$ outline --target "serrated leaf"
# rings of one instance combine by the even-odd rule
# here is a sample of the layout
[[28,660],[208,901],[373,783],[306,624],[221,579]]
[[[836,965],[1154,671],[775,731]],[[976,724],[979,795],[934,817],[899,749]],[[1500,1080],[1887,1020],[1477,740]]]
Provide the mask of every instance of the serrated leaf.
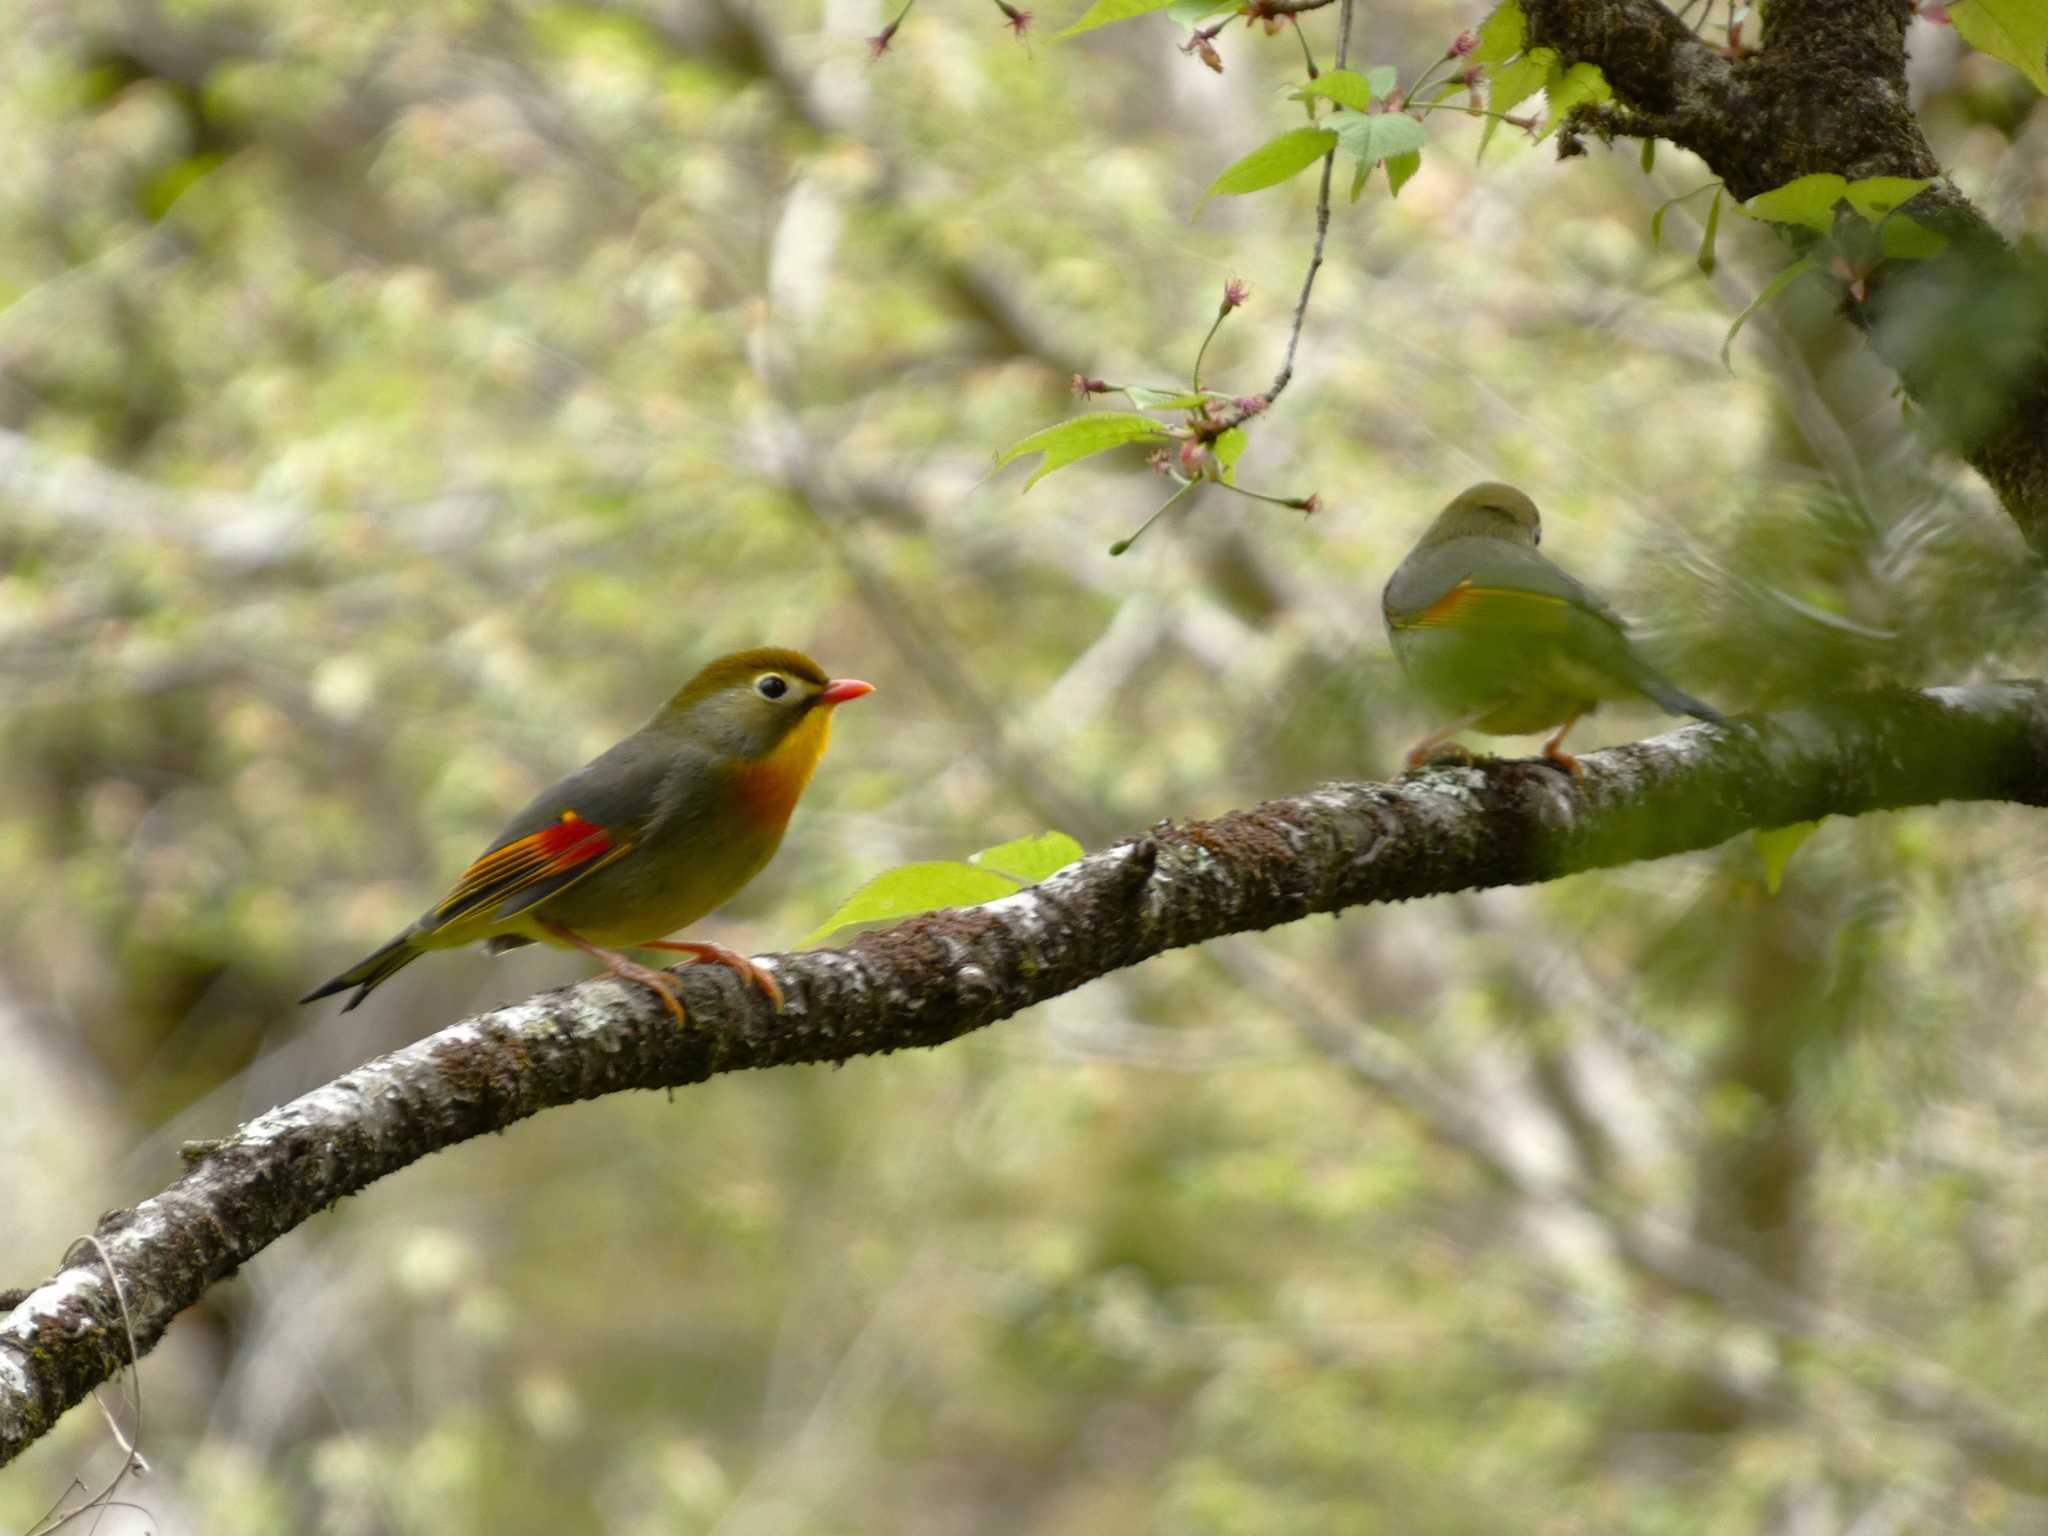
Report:
[[1716,244],[1722,199],[1721,189],[1716,189],[1709,210],[1700,247],[1696,256],[1696,265],[1703,275],[1712,275],[1716,266]]
[[1384,100],[1393,92],[1397,78],[1397,72],[1394,66],[1376,66],[1366,71],[1365,77],[1374,98]]
[[1779,892],[1785,868],[1794,854],[1820,829],[1820,821],[1806,821],[1774,829],[1758,830],[1755,834],[1755,844],[1763,865],[1765,882],[1768,893],[1774,896]]
[[1926,189],[1932,182],[1927,178],[1871,177],[1847,183],[1844,195],[1854,211],[1866,220],[1875,223]]
[[1468,57],[1469,65],[1490,68],[1503,64],[1523,50],[1526,36],[1526,21],[1518,0],[1504,0],[1485,20],[1478,29],[1476,47]]
[[1945,236],[1904,214],[1893,214],[1882,221],[1877,227],[1882,254],[1887,259],[1926,259],[1940,253],[1949,244]]
[[1646,175],[1651,174],[1654,170],[1656,154],[1656,139],[1652,137],[1643,139],[1640,154],[1640,164],[1642,172]]
[[1368,108],[1374,95],[1372,84],[1366,76],[1347,70],[1329,70],[1294,93],[1295,99],[1307,99],[1319,96],[1329,99],[1340,106],[1363,112]]
[[1110,24],[1168,8],[1175,0],[1095,0],[1094,4],[1074,22],[1055,35],[1055,40],[1063,39]]
[[1780,294],[1800,277],[1817,268],[1813,256],[1809,255],[1800,258],[1778,273],[1764,289],[1737,317],[1728,331],[1721,348],[1721,360],[1731,373],[1730,349],[1738,332],[1757,311]]
[[1580,105],[1595,105],[1611,100],[1612,91],[1598,67],[1582,61],[1565,71],[1553,66],[1546,79],[1547,121],[1539,136],[1539,142],[1557,131],[1571,111]]
[[2017,68],[2042,92],[2048,95],[2048,5],[2039,0],[1955,0],[1947,12],[1956,30],[1970,45]]
[[1542,89],[1560,61],[1555,49],[1542,48],[1528,53],[1494,73],[1489,84],[1488,106],[1491,111],[1507,113]]
[[1026,491],[1050,473],[1085,458],[1132,442],[1164,442],[1168,439],[1162,424],[1150,416],[1134,413],[1102,412],[1071,419],[1036,432],[999,453],[991,472],[1026,454],[1037,452],[1045,457],[1022,489]]
[[1243,195],[1280,184],[1321,159],[1338,143],[1338,134],[1327,128],[1303,127],[1285,133],[1254,150],[1225,169],[1205,193],[1203,202],[1216,195]]
[[1834,209],[1847,193],[1848,181],[1835,173],[1817,173],[1798,178],[1782,186],[1754,196],[1741,206],[1745,213],[1758,220],[1800,226],[1825,234],[1831,232],[1834,224]]
[[1358,200],[1369,178],[1372,167],[1368,164],[1360,163],[1355,166],[1353,178],[1349,192],[1349,202],[1355,204]]
[[[1488,91],[1488,110],[1505,115],[1540,90],[1558,59],[1554,50],[1539,49],[1503,67],[1493,75]],[[1477,157],[1481,159],[1502,122],[1501,116],[1489,116],[1483,128]]]
[[1362,167],[1367,169],[1392,155],[1408,153],[1421,149],[1427,143],[1427,132],[1423,124],[1400,113],[1362,113],[1338,111],[1327,120],[1343,148]]
[[1233,427],[1220,434],[1211,445],[1211,451],[1218,465],[1224,484],[1234,484],[1234,466],[1243,453],[1248,441],[1247,433],[1240,427]]
[[1389,184],[1390,195],[1397,197],[1401,189],[1419,170],[1421,155],[1419,150],[1388,157],[1385,163]]
[[1037,883],[1083,857],[1086,852],[1077,841],[1063,832],[1049,831],[1015,839],[972,855],[970,862],[983,868],[995,870],[1027,885]]
[[858,924],[893,921],[923,912],[952,907],[977,905],[1016,893],[1022,887],[1019,881],[1003,873],[957,861],[935,861],[905,865],[885,871],[861,886],[817,929],[802,941],[803,946],[814,944],[838,930]]

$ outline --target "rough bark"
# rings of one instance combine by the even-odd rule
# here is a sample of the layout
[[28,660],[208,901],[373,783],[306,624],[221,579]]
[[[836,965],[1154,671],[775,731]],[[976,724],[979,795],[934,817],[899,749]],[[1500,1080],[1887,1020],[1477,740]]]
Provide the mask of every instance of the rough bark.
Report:
[[641,988],[591,981],[459,1022],[249,1122],[224,1140],[189,1147],[190,1170],[153,1198],[103,1217],[95,1235],[121,1281],[118,1295],[97,1252],[84,1244],[0,1323],[0,1465],[10,1460],[129,1359],[123,1299],[138,1350],[151,1348],[179,1312],[284,1233],[368,1184],[429,1154],[549,1108],[626,1089],[676,1088],[725,1072],[937,1045],[1166,950],[1358,905],[1542,880],[1711,846],[1748,829],[1961,799],[2048,805],[2048,684],[2031,682],[1864,694],[1721,727],[1702,725],[1588,755],[1582,787],[1541,762],[1511,761],[1424,772],[1398,781],[1334,785],[1205,821],[1166,823],[1081,861],[1041,885],[985,907],[929,914],[832,950],[768,958],[788,997],[782,1014],[721,968],[686,969],[676,982],[692,1017],[683,1029]]
[[1948,183],[1908,104],[1905,70],[1910,0],[1776,0],[1767,8],[1761,49],[1734,60],[1711,47],[1656,0],[1523,0],[1530,46],[1555,48],[1565,64],[1597,64],[1616,94],[1614,107],[1579,111],[1561,142],[1561,153],[1577,151],[1580,131],[1669,140],[1698,154],[1742,201],[1808,174],[1832,172],[1853,180],[1880,175],[1936,179],[1910,206],[1912,216],[1949,237],[1948,250],[1931,260],[1887,262],[1868,275],[1864,300],[1853,302],[1843,284],[1844,316],[1866,333],[1878,356],[1897,373],[1907,396],[1987,481],[2038,555],[2048,558],[2048,268],[2038,256],[2010,248],[1972,204]]

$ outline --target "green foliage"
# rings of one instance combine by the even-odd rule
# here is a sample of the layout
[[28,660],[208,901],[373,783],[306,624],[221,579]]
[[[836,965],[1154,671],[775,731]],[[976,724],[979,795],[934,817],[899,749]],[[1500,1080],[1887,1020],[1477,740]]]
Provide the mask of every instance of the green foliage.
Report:
[[1385,162],[1390,196],[1398,197],[1402,188],[1419,170],[1421,162],[1421,150],[1412,150],[1407,152],[1388,156]]
[[1392,67],[1380,67],[1363,74],[1348,69],[1327,71],[1295,93],[1297,99],[1324,97],[1356,112],[1365,112],[1374,99],[1384,98],[1394,87],[1396,75]]
[[1007,896],[1040,881],[1083,856],[1084,851],[1075,840],[1057,831],[1018,838],[972,855],[968,861],[928,861],[899,866],[873,877],[844,901],[827,920],[801,942],[806,948],[850,926],[901,920],[920,913],[949,908],[975,906]]
[[1754,836],[1755,845],[1762,864],[1767,892],[1774,897],[1779,893],[1784,873],[1791,858],[1820,829],[1820,821],[1805,821],[1773,829],[1759,829]]
[[1777,273],[1765,287],[1735,318],[1724,337],[1719,354],[1725,366],[1732,370],[1731,350],[1733,341],[1750,318],[1764,306],[1778,297],[1800,278],[1819,269],[1814,256],[1810,254],[1799,258]]
[[1417,120],[1400,113],[1365,113],[1341,110],[1331,114],[1328,120],[1345,152],[1352,157],[1360,169],[1367,170],[1391,156],[1417,152],[1427,143],[1428,135],[1425,126]]
[[1753,219],[1798,226],[1826,235],[1834,230],[1837,209],[1844,201],[1867,222],[1876,223],[1930,185],[1926,180],[1894,177],[1874,177],[1852,182],[1835,173],[1814,173],[1750,198],[1740,208]]
[[2040,92],[2048,93],[2048,0],[1956,0],[1949,8],[1949,16],[1957,32],[1972,45],[2021,71]]
[[1326,128],[1302,127],[1282,134],[1232,163],[1215,180],[1204,195],[1203,202],[1217,195],[1243,195],[1281,184],[1324,157],[1339,141],[1338,134]]
[[1518,0],[1504,0],[1484,20],[1478,30],[1475,49],[1467,58],[1471,65],[1493,70],[1522,52],[1525,46],[1526,20]]
[[1031,434],[999,453],[992,468],[998,470],[1025,454],[1043,453],[1043,460],[1024,485],[1025,492],[1052,472],[1100,453],[1131,443],[1160,443],[1170,440],[1159,421],[1140,413],[1102,412],[1069,419]]
[[1547,122],[1538,140],[1546,139],[1560,128],[1571,111],[1580,106],[1597,106],[1610,100],[1613,92],[1598,67],[1590,63],[1580,62],[1566,69],[1560,67],[1555,55],[1551,53],[1551,64],[1546,76]]
[[[1716,244],[1723,193],[1717,188],[1712,199],[1704,226],[1701,243],[1696,256],[1696,266],[1703,275],[1711,275],[1716,268]],[[1655,232],[1653,228],[1653,246],[1655,243]]]
[[1068,38],[1103,26],[1159,11],[1175,4],[1175,0],[1097,0],[1075,21],[1054,36],[1055,40]]

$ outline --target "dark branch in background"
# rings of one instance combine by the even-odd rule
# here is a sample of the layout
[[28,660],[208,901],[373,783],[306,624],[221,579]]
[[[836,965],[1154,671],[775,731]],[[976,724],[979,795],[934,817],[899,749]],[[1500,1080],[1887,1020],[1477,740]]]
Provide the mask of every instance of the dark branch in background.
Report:
[[131,1336],[146,1351],[205,1290],[333,1202],[427,1155],[549,1108],[627,1089],[682,1087],[719,1073],[938,1045],[1164,951],[1361,904],[1542,880],[1711,846],[1747,829],[1956,799],[2048,805],[2048,684],[2012,683],[1860,695],[1727,728],[1703,726],[1588,755],[1583,789],[1537,762],[1435,771],[1393,783],[1339,784],[1203,822],[1161,824],[998,904],[927,915],[834,949],[771,960],[788,998],[783,1014],[722,969],[686,969],[676,980],[692,1018],[683,1030],[642,990],[602,980],[560,990],[450,1026],[251,1122],[225,1141],[192,1147],[192,1169],[155,1198],[101,1219],[93,1258],[66,1266],[0,1321],[0,1465],[12,1459],[128,1360]]
[[1523,0],[1530,46],[1556,48],[1564,63],[1598,65],[1616,95],[1613,106],[1576,111],[1560,140],[1561,154],[1580,153],[1582,132],[1669,140],[1698,154],[1743,201],[1808,174],[1832,172],[1853,180],[1876,176],[1936,179],[1909,207],[1913,217],[1948,237],[1948,250],[1930,260],[1886,262],[1870,279],[1866,301],[1843,309],[1953,447],[1985,478],[2036,552],[2048,558],[2048,262],[2009,247],[1972,204],[1948,183],[1907,102],[1905,33],[1913,11],[1907,0],[1776,0],[1766,11],[1762,49],[1733,61],[1705,43],[1656,0]]

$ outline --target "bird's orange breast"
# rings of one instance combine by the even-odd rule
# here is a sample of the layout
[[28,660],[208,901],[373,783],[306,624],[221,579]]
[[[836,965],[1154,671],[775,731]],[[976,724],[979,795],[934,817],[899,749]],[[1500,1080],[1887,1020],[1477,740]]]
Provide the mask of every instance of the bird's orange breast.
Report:
[[831,717],[829,708],[813,708],[766,756],[741,764],[734,772],[734,795],[737,812],[763,829],[779,833],[806,788],[829,740]]

